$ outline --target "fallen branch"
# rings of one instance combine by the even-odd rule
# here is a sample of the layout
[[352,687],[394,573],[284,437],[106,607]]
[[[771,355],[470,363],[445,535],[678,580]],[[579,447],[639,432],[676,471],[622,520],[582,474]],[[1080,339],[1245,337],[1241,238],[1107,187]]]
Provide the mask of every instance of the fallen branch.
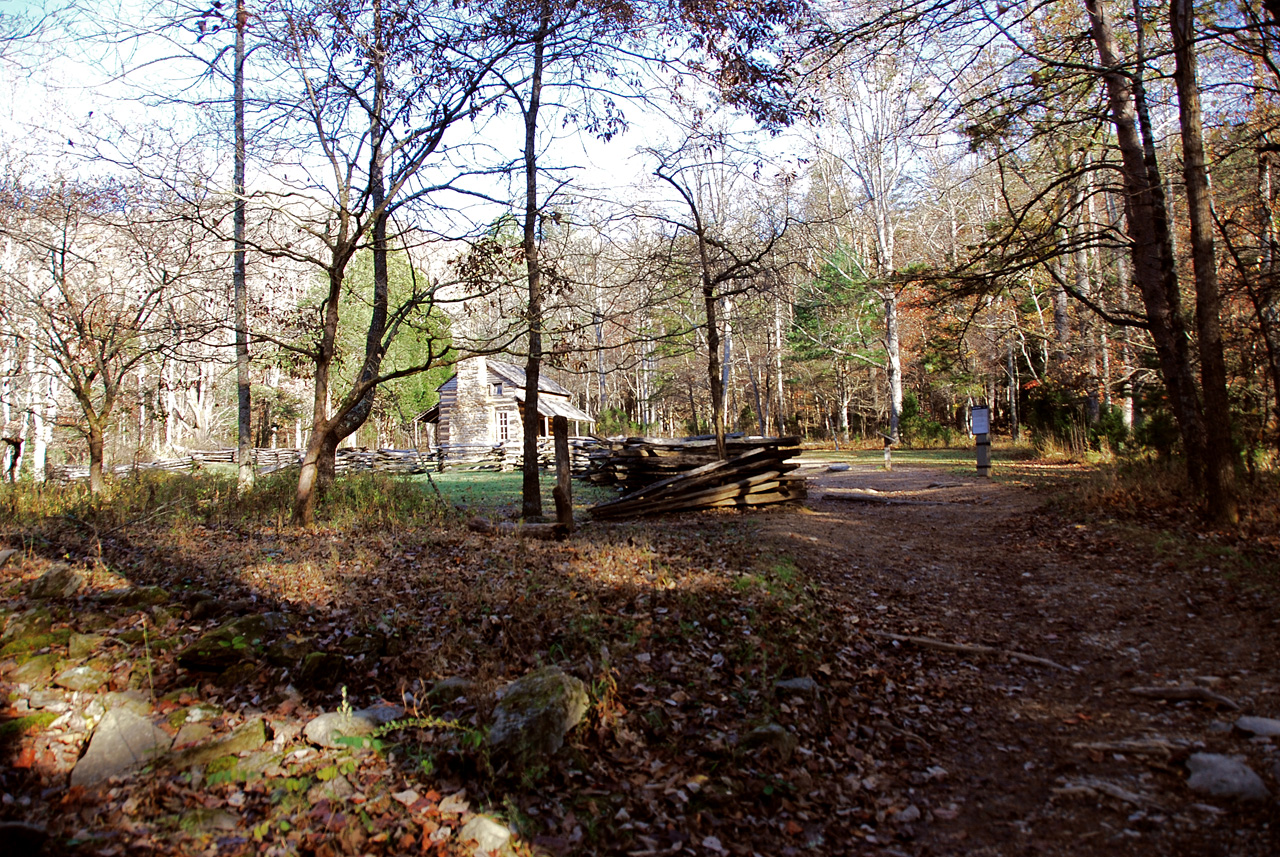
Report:
[[870,631],[871,635],[901,642],[908,642],[922,647],[965,654],[977,654],[1000,655],[1068,672],[1073,672],[1072,668],[1060,664],[1051,660],[1016,651],[1000,649],[984,645],[951,643],[927,637],[901,635],[888,632]]
[[1153,756],[1167,760],[1171,758],[1178,748],[1166,740],[1160,739],[1127,739],[1118,741],[1104,742],[1079,742],[1072,744],[1073,748],[1102,752],[1125,753],[1132,755]]
[[568,529],[560,523],[524,523],[502,522],[494,523],[483,517],[477,517],[468,521],[467,528],[473,531],[486,534],[499,534],[512,535],[523,538],[531,538],[543,540],[563,540],[569,535]]
[[823,493],[826,497],[853,502],[877,503],[887,505],[919,506],[942,505],[948,505],[948,503],[941,501],[908,500],[879,496],[863,492],[837,489],[828,489]]
[[1117,784],[1094,777],[1087,777],[1071,780],[1064,780],[1061,788],[1051,789],[1055,795],[1081,795],[1094,796],[1101,793],[1138,807],[1149,806],[1157,806],[1152,800],[1145,796],[1131,791]]
[[1130,694],[1151,698],[1180,701],[1193,701],[1210,702],[1221,705],[1231,710],[1239,710],[1240,706],[1229,698],[1201,686],[1181,686],[1177,687],[1134,687],[1129,690]]

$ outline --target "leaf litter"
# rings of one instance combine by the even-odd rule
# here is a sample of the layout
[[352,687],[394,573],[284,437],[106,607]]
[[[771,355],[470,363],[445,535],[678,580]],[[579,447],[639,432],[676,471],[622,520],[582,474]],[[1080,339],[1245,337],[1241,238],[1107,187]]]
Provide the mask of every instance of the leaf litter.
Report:
[[[520,854],[922,854],[1030,848],[1041,853],[1102,854],[1138,839],[1158,849],[1226,841],[1240,854],[1266,854],[1273,820],[1230,808],[1223,823],[1180,790],[1179,753],[1227,738],[1207,732],[1206,711],[1193,703],[1124,699],[1123,687],[1183,671],[1231,674],[1236,693],[1274,706],[1275,676],[1222,654],[1212,670],[1162,651],[1127,653],[1130,624],[1171,601],[1113,531],[1081,530],[1004,488],[987,498],[1013,513],[994,527],[979,503],[861,508],[814,499],[809,510],[715,513],[585,527],[572,542],[551,543],[479,536],[452,522],[391,531],[136,527],[103,542],[101,556],[64,550],[95,574],[74,600],[54,605],[52,628],[102,634],[115,665],[99,694],[66,694],[49,709],[64,719],[20,730],[5,748],[13,761],[3,776],[3,815],[42,827],[69,854],[472,854],[459,832],[480,811],[502,820]],[[185,769],[155,765],[92,792],[67,788],[67,776],[92,735],[93,702],[108,690],[141,692],[172,732],[203,724],[211,741],[261,716],[270,728],[268,744]],[[581,678],[591,690],[591,712],[551,765],[517,773],[494,767],[482,739],[497,693],[508,680],[551,663]],[[290,616],[289,636],[339,660],[334,676],[307,679],[254,648],[238,668],[214,675],[184,669],[177,653],[231,616],[269,612]],[[322,712],[383,702],[405,706],[405,718],[376,739],[337,748],[314,748],[301,735],[301,725]],[[1024,650],[1082,667],[1069,675],[991,653],[931,651],[872,632],[933,638],[994,649]],[[99,608],[98,593],[129,585],[164,586],[171,601],[137,610]],[[24,587],[50,564],[36,556],[8,569],[3,610],[10,617],[31,609]],[[1063,602],[1105,591],[1107,616],[1091,620]],[[11,692],[7,722],[29,714]],[[1232,618],[1246,628],[1266,618],[1245,611]],[[216,713],[188,723],[193,708]]]

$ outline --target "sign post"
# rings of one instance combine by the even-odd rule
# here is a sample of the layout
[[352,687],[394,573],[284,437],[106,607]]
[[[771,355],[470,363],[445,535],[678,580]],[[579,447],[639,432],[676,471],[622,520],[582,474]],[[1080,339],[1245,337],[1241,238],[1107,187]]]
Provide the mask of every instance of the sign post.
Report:
[[989,477],[991,467],[989,434],[990,430],[990,408],[986,406],[976,406],[971,409],[971,421],[972,431],[975,437],[977,474],[981,477]]

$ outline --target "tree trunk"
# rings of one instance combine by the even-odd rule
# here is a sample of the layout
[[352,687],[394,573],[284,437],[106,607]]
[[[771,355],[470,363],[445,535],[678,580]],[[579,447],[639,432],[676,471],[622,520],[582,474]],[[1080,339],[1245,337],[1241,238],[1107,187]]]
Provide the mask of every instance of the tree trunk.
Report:
[[526,187],[523,238],[528,290],[527,315],[528,337],[523,435],[524,460],[522,470],[522,517],[527,518],[541,516],[542,507],[538,465],[538,442],[540,419],[538,409],[540,370],[542,351],[542,298],[538,235],[539,203],[537,185],[537,130],[545,57],[546,41],[549,29],[551,10],[550,4],[544,0],[541,5],[539,27],[534,39],[533,65],[529,86],[529,99],[524,113],[525,129],[524,154]]
[[245,55],[245,32],[247,16],[244,0],[238,0],[236,11],[234,98],[235,147],[233,180],[235,199],[234,222],[234,258],[235,348],[237,371],[238,429],[238,490],[243,493],[251,488],[254,481],[249,370],[248,327],[248,305],[246,275],[246,217],[245,180],[246,156],[244,71]]
[[102,425],[98,420],[90,418],[88,425],[87,440],[90,460],[89,471],[89,481],[90,493],[95,495],[100,493],[104,487],[104,438]]
[[712,427],[716,442],[717,454],[721,460],[726,459],[723,377],[720,370],[721,345],[717,309],[718,301],[710,273],[710,264],[704,236],[699,226],[698,237],[703,283],[703,295],[706,318],[706,326],[708,349],[708,369],[712,414]]
[[1175,58],[1175,83],[1177,88],[1196,290],[1196,316],[1201,372],[1201,382],[1207,419],[1204,470],[1209,514],[1219,523],[1235,525],[1240,518],[1235,484],[1235,457],[1231,428],[1230,410],[1220,317],[1221,301],[1217,272],[1210,191],[1203,140],[1201,107],[1197,83],[1197,65],[1194,47],[1194,10],[1192,0],[1173,0],[1170,9],[1170,22]]
[[[1203,488],[1203,461],[1205,446],[1205,427],[1189,360],[1187,332],[1180,311],[1180,301],[1170,245],[1164,199],[1142,91],[1121,69],[1123,65],[1115,36],[1106,18],[1101,0],[1084,0],[1101,64],[1112,70],[1103,75],[1121,157],[1128,233],[1132,241],[1133,277],[1142,295],[1147,320],[1160,365],[1162,378],[1185,445],[1189,479],[1197,489]],[[1139,135],[1138,124],[1142,124],[1144,133]]]
[[900,421],[903,404],[903,389],[902,380],[897,291],[890,287],[882,293],[885,308],[886,342],[887,359],[886,363],[889,391],[889,434],[895,444],[900,441]]

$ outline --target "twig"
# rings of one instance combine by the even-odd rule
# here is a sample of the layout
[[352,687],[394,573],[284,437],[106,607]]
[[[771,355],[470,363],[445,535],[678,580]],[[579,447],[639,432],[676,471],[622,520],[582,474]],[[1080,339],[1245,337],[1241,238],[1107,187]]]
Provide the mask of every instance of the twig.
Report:
[[923,506],[932,505],[949,505],[944,501],[909,500],[878,496],[862,492],[834,489],[828,489],[823,493],[826,497],[853,502],[877,503],[887,505]]
[[1005,650],[983,645],[950,643],[932,638],[897,634],[872,630],[868,632],[872,635],[901,642],[908,642],[922,647],[965,654],[981,654],[1000,655],[1068,672],[1075,672],[1071,668],[1050,660],[1018,651]]
[[1078,742],[1071,745],[1076,749],[1092,750],[1101,752],[1124,753],[1135,755],[1157,756],[1165,760],[1171,758],[1177,748],[1172,744],[1162,739],[1126,739],[1117,741],[1105,742]]
[[1240,706],[1229,698],[1201,686],[1180,686],[1178,687],[1134,687],[1129,690],[1130,694],[1151,698],[1170,700],[1212,702],[1223,706],[1231,710],[1239,710]]

